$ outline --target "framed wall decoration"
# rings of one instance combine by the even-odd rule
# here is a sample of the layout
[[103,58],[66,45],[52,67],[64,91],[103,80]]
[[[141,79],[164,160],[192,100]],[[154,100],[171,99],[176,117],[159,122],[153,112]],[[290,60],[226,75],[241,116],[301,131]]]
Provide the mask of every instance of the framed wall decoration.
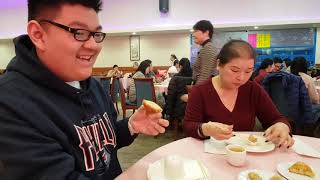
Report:
[[130,36],[130,60],[133,61],[139,61],[140,59],[140,36]]

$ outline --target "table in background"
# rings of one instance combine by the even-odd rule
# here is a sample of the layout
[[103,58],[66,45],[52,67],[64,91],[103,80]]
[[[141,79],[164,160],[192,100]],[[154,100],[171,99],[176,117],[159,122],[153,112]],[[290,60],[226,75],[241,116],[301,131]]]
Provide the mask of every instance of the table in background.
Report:
[[[208,169],[213,179],[223,179],[228,180],[237,179],[238,174],[242,171],[249,169],[256,169],[267,170],[273,172],[277,172],[276,168],[279,163],[297,161],[303,161],[307,163],[311,163],[315,168],[320,169],[320,159],[297,155],[294,151],[290,149],[287,151],[277,148],[273,151],[265,153],[247,153],[247,164],[242,167],[234,167],[228,164],[224,155],[209,154],[204,152],[204,142],[200,140],[188,137],[171,143],[161,147],[153,151],[141,159],[115,179],[122,180],[147,180],[147,172],[149,164],[154,162],[169,155],[178,154],[187,158],[199,160],[203,162]],[[320,149],[320,139],[302,136],[293,136],[316,149]],[[245,133],[257,134],[261,135],[263,133],[253,132],[247,132]]]
[[157,92],[163,93],[167,94],[168,90],[168,85],[156,84],[154,84],[155,90]]

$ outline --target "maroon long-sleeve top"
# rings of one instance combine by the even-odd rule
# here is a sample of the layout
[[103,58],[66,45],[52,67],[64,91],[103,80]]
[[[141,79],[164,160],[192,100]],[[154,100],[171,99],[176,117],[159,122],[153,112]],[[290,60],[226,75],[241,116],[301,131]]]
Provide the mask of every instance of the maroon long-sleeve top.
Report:
[[264,79],[269,73],[267,72],[265,71],[267,70],[261,69],[258,74],[254,79],[255,82],[261,85]]
[[236,131],[252,131],[255,125],[255,117],[257,116],[261,123],[266,128],[278,122],[282,122],[287,124],[290,127],[289,123],[285,117],[281,115],[264,89],[256,83],[249,81],[239,88],[236,102],[233,111],[231,112],[225,107],[215,89],[213,86],[211,78],[202,84],[194,86],[188,100],[184,121],[184,129],[187,135],[192,137],[199,138],[198,132],[198,128],[201,123],[205,123],[210,121],[214,122],[218,122],[231,125],[234,124],[233,129]]

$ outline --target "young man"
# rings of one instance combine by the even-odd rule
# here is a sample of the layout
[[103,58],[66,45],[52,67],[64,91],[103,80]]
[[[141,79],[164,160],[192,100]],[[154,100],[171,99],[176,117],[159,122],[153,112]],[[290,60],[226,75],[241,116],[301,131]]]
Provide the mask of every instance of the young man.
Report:
[[108,77],[121,77],[123,75],[121,71],[119,69],[118,65],[114,65],[112,69],[108,71],[107,76]]
[[156,135],[165,131],[164,127],[168,126],[168,121],[161,118],[161,113],[147,114],[145,108],[141,107],[128,119],[117,121],[117,115],[111,100],[105,93],[97,81],[90,77],[93,65],[102,47],[102,42],[105,36],[101,31],[97,13],[101,6],[101,0],[28,0],[29,20],[27,27],[28,35],[22,35],[14,40],[16,51],[16,55],[7,67],[7,72],[0,79],[0,180],[33,179],[53,179],[57,180],[68,179],[82,179],[104,180],[113,179],[122,172],[117,157],[117,150],[122,147],[131,144],[138,133],[142,133],[150,135]]
[[198,84],[206,80],[212,76],[217,74],[217,69],[216,71],[217,63],[216,56],[218,54],[211,41],[213,34],[214,29],[213,26],[210,21],[205,20],[201,20],[194,25],[193,30],[193,36],[195,43],[202,46],[198,54],[198,58],[193,66],[193,80]]
[[277,57],[275,57],[273,61],[273,72],[277,72],[281,71],[281,70],[283,67],[283,60],[281,58]]

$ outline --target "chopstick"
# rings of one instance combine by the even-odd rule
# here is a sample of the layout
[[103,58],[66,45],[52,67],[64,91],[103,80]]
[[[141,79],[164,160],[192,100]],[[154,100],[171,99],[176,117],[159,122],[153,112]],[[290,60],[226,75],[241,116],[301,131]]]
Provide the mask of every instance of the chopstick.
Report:
[[[197,162],[201,170],[203,175],[204,175],[204,180],[210,180],[209,176],[207,174],[206,170],[203,166],[201,162],[198,160],[197,161]],[[203,179],[202,177],[201,179]]]

